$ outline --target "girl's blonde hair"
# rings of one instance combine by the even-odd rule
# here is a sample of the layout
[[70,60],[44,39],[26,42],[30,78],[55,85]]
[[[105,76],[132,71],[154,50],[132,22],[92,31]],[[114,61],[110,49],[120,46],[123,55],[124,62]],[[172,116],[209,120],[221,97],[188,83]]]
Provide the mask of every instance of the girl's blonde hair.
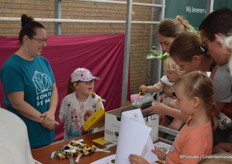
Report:
[[192,57],[195,55],[204,55],[207,57],[211,57],[206,55],[206,52],[202,51],[202,50],[200,47],[200,46],[202,43],[200,36],[201,35],[191,32],[185,32],[183,33],[182,33],[178,36],[175,39],[172,43],[171,47],[170,45],[169,53],[171,57],[176,57],[182,61],[186,61],[188,62],[192,61]]
[[188,73],[187,73],[182,76],[174,83],[174,87],[177,87],[181,85],[184,86],[184,90],[185,96],[189,97],[190,98],[197,97],[201,99],[203,103],[203,104],[207,110],[207,113],[211,120],[211,122],[214,130],[215,129],[217,128],[217,120],[215,116],[215,105],[214,94],[213,85],[211,79],[206,75],[200,71],[193,71]]
[[189,31],[190,29],[190,25],[188,21],[181,16],[178,16],[174,19],[165,19],[159,23],[158,27],[157,28],[157,32],[162,35],[166,37],[171,37],[175,38],[180,34],[186,31]]
[[179,76],[183,74],[184,72],[185,74],[185,71],[181,71],[180,68],[171,57],[168,57],[168,58],[164,60],[164,66],[165,70],[169,70],[178,74]]

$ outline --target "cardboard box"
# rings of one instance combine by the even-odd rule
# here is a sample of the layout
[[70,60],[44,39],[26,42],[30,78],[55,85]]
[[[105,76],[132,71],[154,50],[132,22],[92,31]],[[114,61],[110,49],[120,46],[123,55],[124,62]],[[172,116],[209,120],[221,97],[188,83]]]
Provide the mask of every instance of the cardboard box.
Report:
[[[118,136],[119,136],[119,132],[121,117],[121,113],[125,111],[132,110],[134,109],[131,105],[129,106],[127,106],[116,109],[105,113],[105,121],[104,138],[105,140],[114,143],[112,144],[117,144]],[[159,120],[159,116],[155,114],[151,114],[147,113],[145,114],[143,113],[144,118],[146,125],[152,128],[151,134],[150,134],[153,141],[158,140],[158,134]]]
[[90,130],[96,127],[103,126],[104,124],[104,118],[105,112],[103,108],[99,108],[93,115],[92,114],[90,118],[89,116],[89,118],[83,125],[83,129],[86,131]]

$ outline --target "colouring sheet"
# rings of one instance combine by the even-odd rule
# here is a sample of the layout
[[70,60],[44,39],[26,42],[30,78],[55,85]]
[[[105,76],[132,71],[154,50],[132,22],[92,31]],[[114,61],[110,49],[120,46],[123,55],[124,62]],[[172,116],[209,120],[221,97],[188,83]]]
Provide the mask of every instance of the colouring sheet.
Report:
[[129,160],[128,158],[130,154],[135,154],[143,156],[150,163],[158,160],[157,156],[151,152],[151,149],[155,149],[154,148],[151,137],[150,136],[151,128],[145,125],[145,121],[144,120],[140,109],[136,109],[134,110],[126,111],[122,113],[121,122],[119,133],[119,137],[117,145],[116,155],[114,156],[112,155],[92,163],[90,164],[110,164],[114,163],[119,164],[130,164]]

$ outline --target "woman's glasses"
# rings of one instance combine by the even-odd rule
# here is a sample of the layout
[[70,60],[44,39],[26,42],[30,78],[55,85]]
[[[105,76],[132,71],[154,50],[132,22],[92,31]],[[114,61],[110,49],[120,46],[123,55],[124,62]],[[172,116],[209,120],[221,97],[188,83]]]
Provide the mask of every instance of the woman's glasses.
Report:
[[208,39],[204,41],[199,47],[203,53],[204,52],[206,55],[208,51],[208,49],[205,44],[206,44],[206,42],[210,39]]
[[39,42],[40,43],[46,43],[47,41],[47,39],[41,39],[33,37],[32,39],[33,39]]

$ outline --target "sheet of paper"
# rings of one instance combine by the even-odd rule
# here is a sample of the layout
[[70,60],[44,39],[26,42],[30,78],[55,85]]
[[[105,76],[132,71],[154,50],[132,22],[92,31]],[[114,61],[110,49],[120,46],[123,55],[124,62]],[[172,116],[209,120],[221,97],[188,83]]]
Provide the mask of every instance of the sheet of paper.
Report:
[[42,163],[34,159],[34,164],[42,164]]
[[158,160],[158,159],[157,155],[151,152],[152,149],[154,149],[154,146],[151,138],[150,135],[147,141],[146,146],[143,151],[141,155],[142,156],[148,161],[151,163]]
[[134,154],[141,155],[147,160],[150,162],[153,162],[157,160],[157,156],[151,152],[151,149],[154,149],[153,144],[150,136],[151,128],[145,125],[145,121],[144,120],[140,109],[134,109],[136,110],[127,111],[122,113],[120,130],[119,133],[119,137],[117,146],[116,157],[116,164],[122,164],[120,163],[126,164],[130,164],[129,160],[128,158],[130,154]]
[[[148,137],[148,139],[141,155],[142,156],[148,161],[150,162],[150,163],[158,160],[158,158],[155,154],[150,151],[153,149],[154,149],[154,147],[151,137]],[[134,110],[128,111],[124,113],[123,114],[127,117],[134,119],[136,121],[140,122],[140,123],[145,125],[146,124],[140,109],[136,109]]]
[[115,160],[115,164],[130,164],[129,160],[128,158],[130,154],[135,154],[143,156],[148,162],[153,163],[158,160],[157,156],[151,152],[151,148],[152,150],[154,148],[152,140],[150,136],[151,128],[145,125],[145,122],[140,109],[137,109],[128,111],[122,113],[121,122],[119,133],[119,137],[117,146],[116,155],[112,155],[91,163],[92,164],[109,164],[113,163],[110,161]]
[[111,155],[96,161],[89,164],[111,164],[112,162],[110,161],[115,160],[115,154],[113,155]]

